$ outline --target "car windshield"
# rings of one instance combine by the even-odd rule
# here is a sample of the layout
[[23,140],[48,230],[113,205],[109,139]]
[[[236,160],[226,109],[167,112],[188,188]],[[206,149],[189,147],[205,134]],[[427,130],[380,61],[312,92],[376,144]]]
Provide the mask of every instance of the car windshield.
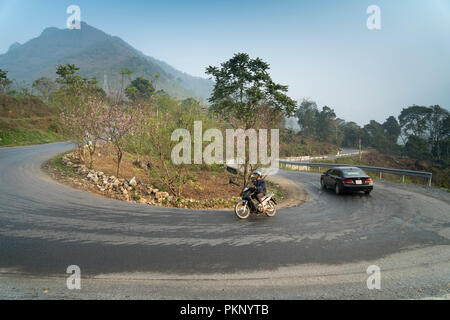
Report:
[[345,177],[346,176],[353,176],[357,177],[358,176],[366,176],[366,173],[362,170],[358,168],[347,168],[345,169],[341,169]]

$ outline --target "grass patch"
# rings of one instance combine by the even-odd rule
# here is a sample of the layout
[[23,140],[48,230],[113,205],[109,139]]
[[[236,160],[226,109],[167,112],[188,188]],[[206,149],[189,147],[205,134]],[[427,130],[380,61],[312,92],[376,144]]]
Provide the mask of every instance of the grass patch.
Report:
[[77,178],[83,178],[83,175],[78,173],[75,169],[69,167],[63,164],[62,160],[63,156],[69,153],[70,152],[65,152],[61,154],[50,160],[49,159],[49,163],[50,167],[54,167],[55,168],[60,172],[62,176]]
[[43,118],[21,118],[17,119],[9,118],[0,118],[0,146],[19,146],[49,143],[60,141],[64,138],[57,131],[54,118],[52,117],[45,117]]
[[269,193],[271,192],[275,194],[275,198],[278,200],[282,200],[284,197],[284,192],[280,185],[273,182],[269,180],[266,180],[268,194]]

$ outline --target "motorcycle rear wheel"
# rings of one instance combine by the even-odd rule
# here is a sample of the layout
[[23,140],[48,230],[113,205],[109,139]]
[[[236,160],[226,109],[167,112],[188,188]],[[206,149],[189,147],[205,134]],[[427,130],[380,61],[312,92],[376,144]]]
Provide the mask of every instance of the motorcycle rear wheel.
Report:
[[246,219],[249,217],[250,213],[250,209],[248,206],[246,201],[242,200],[242,201],[237,202],[235,206],[235,213],[238,218],[242,220]]

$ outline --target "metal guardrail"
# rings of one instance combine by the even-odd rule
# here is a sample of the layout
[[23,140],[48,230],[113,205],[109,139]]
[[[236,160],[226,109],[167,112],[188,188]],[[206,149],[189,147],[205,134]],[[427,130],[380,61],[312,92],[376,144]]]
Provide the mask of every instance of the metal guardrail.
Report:
[[379,172],[380,175],[380,179],[382,179],[382,173],[386,173],[400,175],[402,176],[402,182],[405,183],[405,176],[411,176],[427,178],[428,180],[428,186],[432,187],[431,186],[432,178],[432,172],[426,172],[410,170],[404,170],[388,168],[367,166],[361,165],[340,164],[326,163],[312,163],[304,162],[286,161],[280,160],[279,163],[282,164],[295,166],[300,167],[318,167],[320,172],[321,167],[329,168],[334,167],[343,167],[347,166],[356,167],[363,169],[363,170]]

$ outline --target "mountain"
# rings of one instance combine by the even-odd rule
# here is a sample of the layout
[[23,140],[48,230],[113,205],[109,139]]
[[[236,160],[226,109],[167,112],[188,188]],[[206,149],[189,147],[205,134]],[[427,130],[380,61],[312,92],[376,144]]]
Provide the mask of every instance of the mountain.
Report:
[[22,45],[18,42],[15,42],[10,46],[8,51],[11,51],[21,46]]
[[[164,62],[146,55],[134,48],[119,37],[109,35],[102,31],[82,22],[80,30],[59,29],[51,27],[44,30],[39,37],[33,39],[23,44],[16,43],[11,46],[7,53],[0,55],[0,69],[7,70],[9,78],[30,84],[35,80],[43,76],[55,79],[56,65],[71,63],[80,68],[81,75],[87,77],[97,77],[99,84],[103,86],[105,81],[110,89],[116,89],[120,87],[120,71],[127,68],[134,72],[132,77],[142,76],[152,81],[157,89],[162,89],[170,94],[180,98],[194,97],[198,99],[207,100],[212,90],[213,84],[211,80],[192,76],[176,69]],[[155,74],[160,74],[159,78],[155,78]]]

